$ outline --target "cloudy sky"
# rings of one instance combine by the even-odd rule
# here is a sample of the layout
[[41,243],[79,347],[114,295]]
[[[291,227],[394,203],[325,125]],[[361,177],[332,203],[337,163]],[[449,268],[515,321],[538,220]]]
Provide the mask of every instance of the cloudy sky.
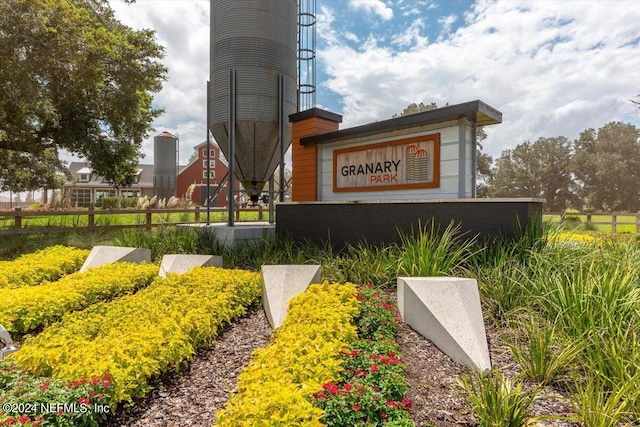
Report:
[[[589,127],[597,128],[612,120],[625,121],[640,126],[640,115],[629,100],[640,93],[640,0],[589,1],[567,0],[549,1],[391,0],[317,0],[318,106],[344,115],[343,128],[389,118],[412,102],[453,104],[480,99],[503,113],[503,124],[489,127],[485,150],[495,158],[505,149],[540,137],[565,136],[572,139]],[[135,28],[151,28],[157,31],[157,40],[166,47],[166,64],[169,70],[168,80],[154,102],[167,112],[155,121],[156,134],[166,130],[179,134],[181,164],[192,154],[193,147],[205,139],[206,96],[205,89],[209,65],[209,0],[137,0],[136,4],[128,5],[119,0],[110,0],[118,19]],[[144,148],[146,156],[142,163],[153,163],[152,134]]]

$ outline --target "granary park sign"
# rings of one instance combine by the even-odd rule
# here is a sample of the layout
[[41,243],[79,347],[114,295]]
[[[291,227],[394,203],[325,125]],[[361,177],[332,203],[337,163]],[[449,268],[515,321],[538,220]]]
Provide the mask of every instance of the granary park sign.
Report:
[[433,134],[392,141],[334,150],[333,155],[333,192],[375,191],[386,190],[403,190],[417,188],[439,188],[440,140],[440,134]]

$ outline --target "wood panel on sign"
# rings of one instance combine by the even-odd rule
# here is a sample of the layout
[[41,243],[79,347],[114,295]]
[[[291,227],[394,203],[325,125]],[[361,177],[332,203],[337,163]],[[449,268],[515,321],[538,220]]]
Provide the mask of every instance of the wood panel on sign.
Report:
[[333,150],[333,192],[343,192],[402,190],[420,188],[438,188],[440,184],[440,133],[401,139],[389,142],[378,143]]

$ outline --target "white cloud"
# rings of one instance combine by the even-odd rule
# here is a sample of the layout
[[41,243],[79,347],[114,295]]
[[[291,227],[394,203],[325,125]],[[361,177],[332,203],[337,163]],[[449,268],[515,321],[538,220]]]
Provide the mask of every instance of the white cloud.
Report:
[[393,18],[393,10],[382,1],[380,0],[349,0],[349,7],[355,10],[363,10],[368,13],[372,13],[382,18],[383,20],[388,21]]
[[153,163],[153,137],[165,130],[180,135],[180,159],[186,160],[190,156],[194,146],[206,139],[206,85],[209,69],[209,2],[196,1],[168,0],[160,2],[141,1],[128,5],[119,0],[110,0],[111,5],[120,21],[134,28],[151,28],[155,30],[157,41],[166,48],[166,56],[163,62],[168,68],[168,77],[161,92],[154,97],[154,106],[165,110],[164,114],[157,118],[153,124],[156,129],[144,143],[143,150],[145,156],[142,163]]
[[428,37],[421,35],[421,31],[425,28],[424,20],[422,18],[418,18],[413,21],[409,27],[402,33],[395,34],[391,39],[391,44],[403,47],[412,47],[417,48],[424,47],[428,42]]
[[458,18],[454,13],[450,15],[441,17],[437,20],[441,27],[440,34],[437,41],[441,41],[451,33],[452,25],[456,22]]
[[[465,17],[465,23],[449,36],[435,43],[418,45],[409,50],[393,51],[383,44],[363,43],[360,47],[350,48],[340,41],[331,42],[319,54],[320,63],[329,77],[323,85],[341,97],[345,127],[389,118],[412,102],[460,103],[476,99],[482,100],[503,112],[503,123],[486,129],[489,136],[485,149],[494,155],[523,141],[552,136],[577,137],[579,132],[590,127],[597,128],[612,120],[620,120],[634,113],[634,107],[628,100],[640,91],[640,56],[638,50],[640,35],[640,3],[633,1],[605,2],[499,2],[479,1]],[[403,47],[410,37],[404,29],[390,38]]]

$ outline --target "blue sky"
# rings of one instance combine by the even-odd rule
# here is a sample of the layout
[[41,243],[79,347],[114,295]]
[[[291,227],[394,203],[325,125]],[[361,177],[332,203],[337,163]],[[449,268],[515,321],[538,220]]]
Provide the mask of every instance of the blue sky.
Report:
[[[483,148],[496,159],[504,149],[542,137],[563,136],[574,139],[586,128],[597,128],[612,120],[628,122],[640,127],[640,115],[629,100],[640,93],[640,0],[477,1],[459,0],[317,0],[317,49],[317,106],[344,115],[343,128],[387,119],[412,102],[436,102],[439,106],[480,99],[503,113],[503,124],[487,127],[488,138]],[[180,162],[185,161],[205,136],[206,99],[205,88],[209,65],[209,0],[139,0],[130,6],[119,0],[109,0],[119,20],[135,28],[156,29],[158,41],[167,48],[165,62],[169,70],[168,80],[155,99],[155,105],[166,110],[154,123],[155,130],[144,143],[142,163],[153,163],[153,136],[165,130],[180,135]]]
[[[640,127],[640,118],[629,99],[640,92],[640,0],[597,1],[591,0],[534,1],[402,0],[317,0],[317,106],[345,115],[342,128],[388,119],[412,102],[458,103],[480,99],[503,113],[503,124],[489,127],[485,150],[496,157],[503,151],[527,140],[560,135],[573,139],[589,127],[597,128],[612,120],[631,122]],[[209,0],[137,0],[137,4],[127,5],[120,0],[110,0],[118,18],[132,27],[156,29],[158,41],[167,47],[166,65],[169,69],[169,79],[155,102],[167,112],[155,122],[156,134],[164,130],[180,134],[182,160],[189,157],[193,147],[205,138],[205,84],[208,77],[209,39]],[[145,145],[146,162],[153,162],[152,134]]]

